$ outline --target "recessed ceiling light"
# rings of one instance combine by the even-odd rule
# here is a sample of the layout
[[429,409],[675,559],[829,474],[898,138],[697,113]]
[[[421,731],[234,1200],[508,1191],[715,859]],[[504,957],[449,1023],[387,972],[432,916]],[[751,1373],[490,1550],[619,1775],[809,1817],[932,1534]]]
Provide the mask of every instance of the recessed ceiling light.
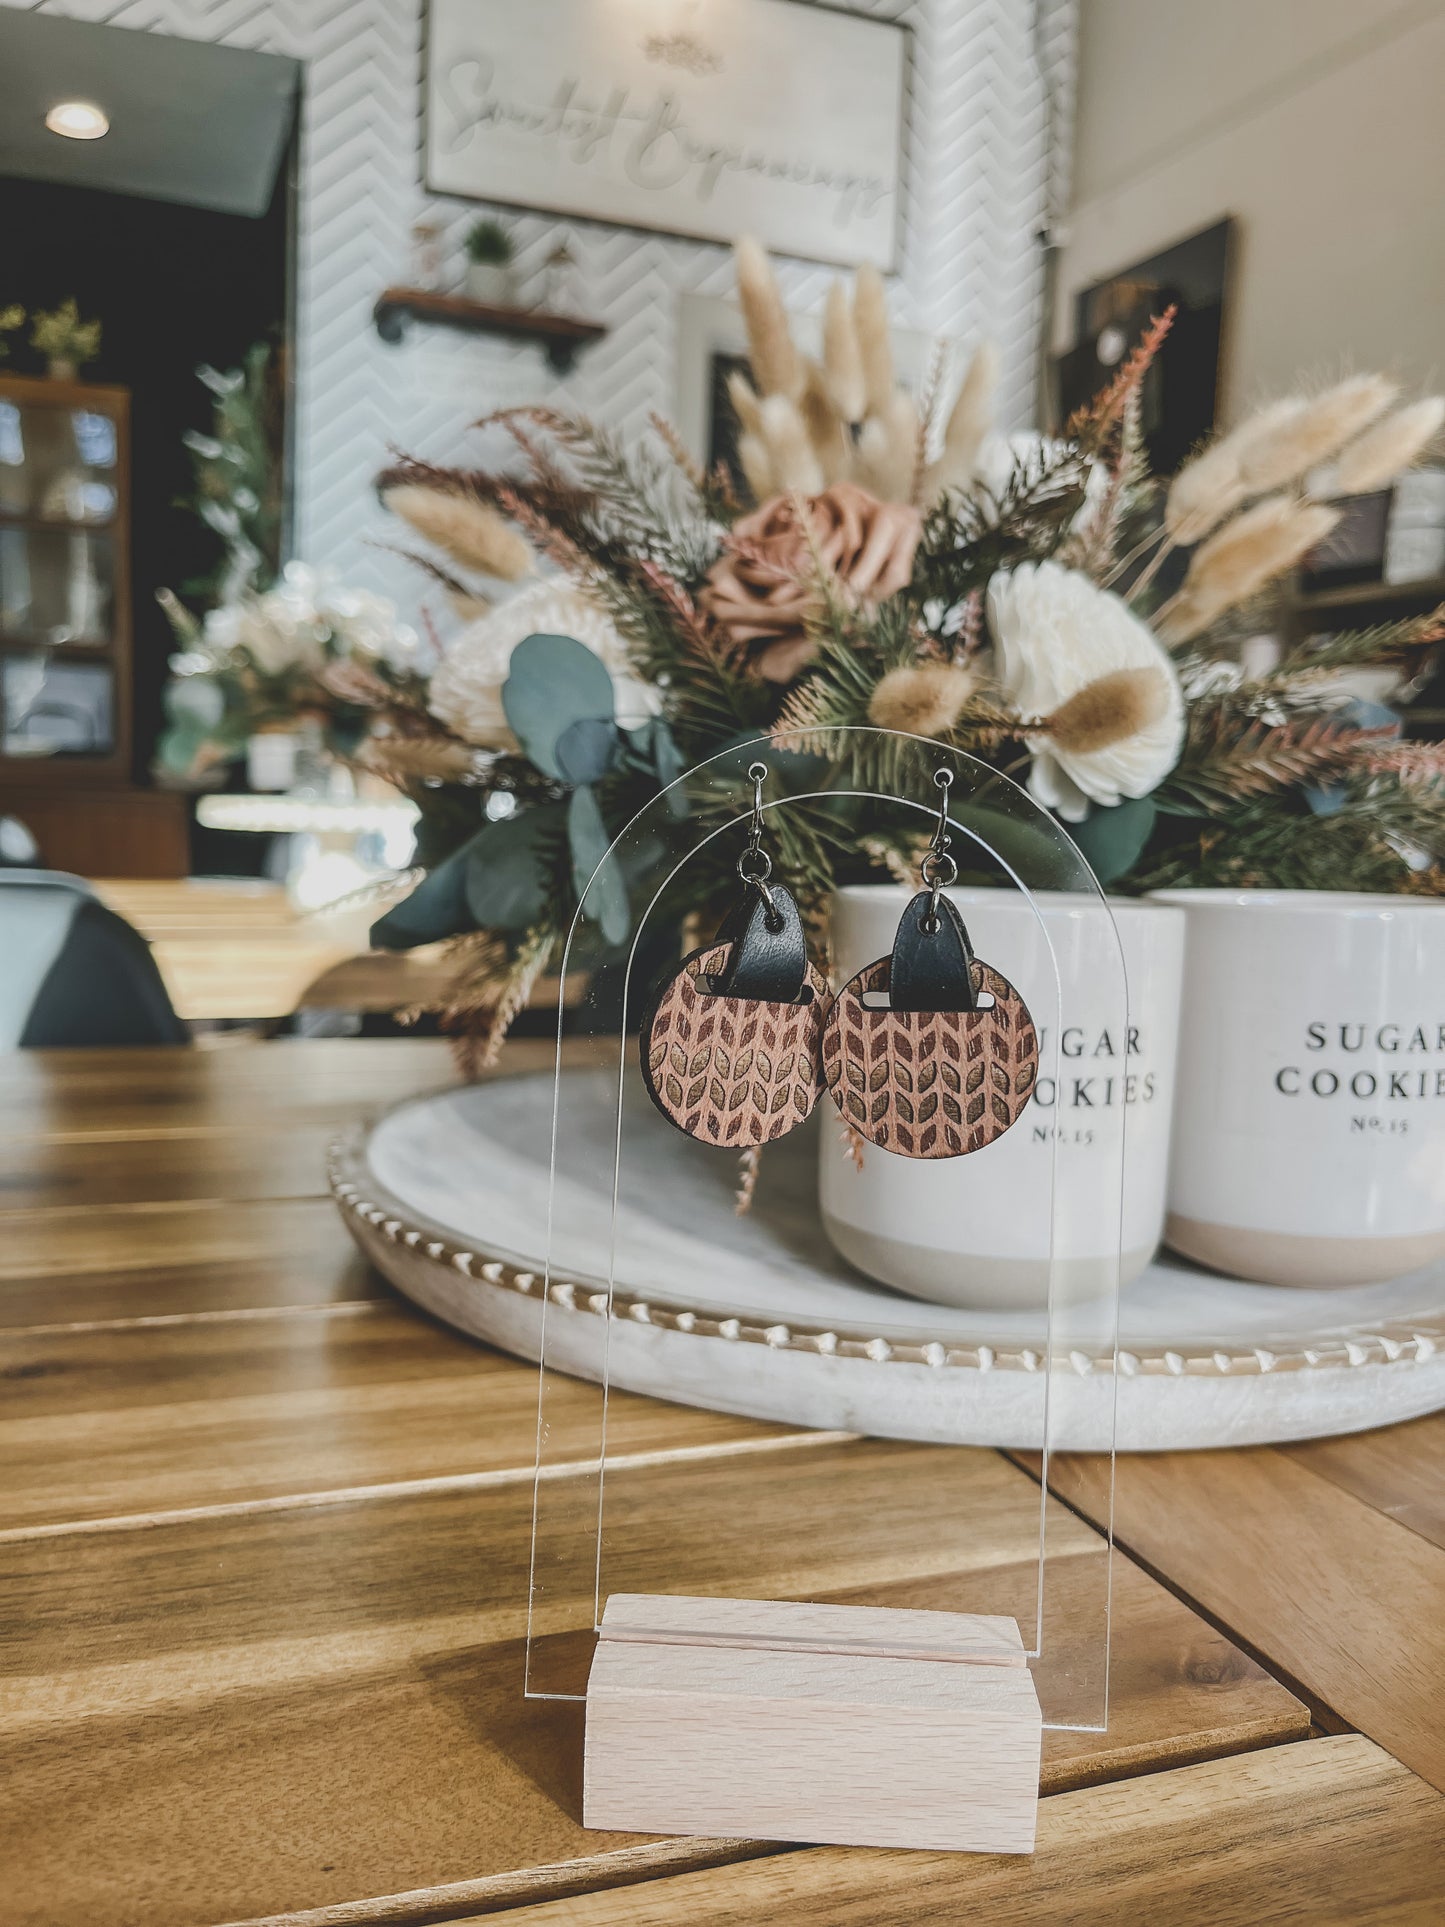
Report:
[[64,137],[81,140],[94,140],[102,137],[108,132],[110,123],[104,111],[94,103],[81,101],[64,101],[52,106],[45,118],[45,125],[51,131]]

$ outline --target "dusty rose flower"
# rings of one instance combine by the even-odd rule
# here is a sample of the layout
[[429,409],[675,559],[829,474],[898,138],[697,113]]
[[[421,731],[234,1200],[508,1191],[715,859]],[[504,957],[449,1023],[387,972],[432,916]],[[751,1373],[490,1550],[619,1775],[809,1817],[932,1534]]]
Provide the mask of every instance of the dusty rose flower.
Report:
[[853,602],[875,604],[900,591],[909,581],[922,526],[920,511],[910,505],[881,502],[853,483],[842,482],[812,497],[779,496],[735,523],[725,553],[713,566],[699,595],[700,605],[746,653],[752,670],[764,679],[785,684],[814,656],[816,645],[806,626],[818,607],[818,566],[829,571]]

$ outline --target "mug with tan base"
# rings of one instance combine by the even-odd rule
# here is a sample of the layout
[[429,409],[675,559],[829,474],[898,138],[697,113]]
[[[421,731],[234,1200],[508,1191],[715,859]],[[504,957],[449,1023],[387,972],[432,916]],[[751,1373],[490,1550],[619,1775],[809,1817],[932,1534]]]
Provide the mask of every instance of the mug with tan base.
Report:
[[1254,890],[1174,890],[1155,894],[1187,913],[1186,967],[1166,1241],[1182,1255],[1239,1277],[1273,1284],[1318,1287],[1378,1281],[1409,1272],[1445,1255],[1445,901],[1405,896]]

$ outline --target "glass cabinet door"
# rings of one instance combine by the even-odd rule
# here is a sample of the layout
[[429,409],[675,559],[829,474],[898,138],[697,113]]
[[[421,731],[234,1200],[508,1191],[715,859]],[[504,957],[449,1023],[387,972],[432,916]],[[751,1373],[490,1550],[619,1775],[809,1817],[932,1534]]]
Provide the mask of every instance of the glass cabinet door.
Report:
[[126,605],[123,392],[14,379],[0,392],[0,757],[30,761],[54,757],[114,759],[124,747],[118,739],[120,677],[129,675],[128,612]]

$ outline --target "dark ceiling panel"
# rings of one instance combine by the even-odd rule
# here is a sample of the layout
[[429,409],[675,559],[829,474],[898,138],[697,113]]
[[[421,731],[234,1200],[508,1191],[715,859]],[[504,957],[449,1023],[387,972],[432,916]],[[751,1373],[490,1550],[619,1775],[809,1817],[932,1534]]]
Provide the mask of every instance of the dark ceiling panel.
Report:
[[[254,216],[266,210],[288,139],[301,75],[300,63],[279,56],[0,8],[0,174],[108,190]],[[69,99],[95,101],[110,117],[110,132],[100,140],[80,141],[56,135],[44,127],[45,115],[56,102]]]

